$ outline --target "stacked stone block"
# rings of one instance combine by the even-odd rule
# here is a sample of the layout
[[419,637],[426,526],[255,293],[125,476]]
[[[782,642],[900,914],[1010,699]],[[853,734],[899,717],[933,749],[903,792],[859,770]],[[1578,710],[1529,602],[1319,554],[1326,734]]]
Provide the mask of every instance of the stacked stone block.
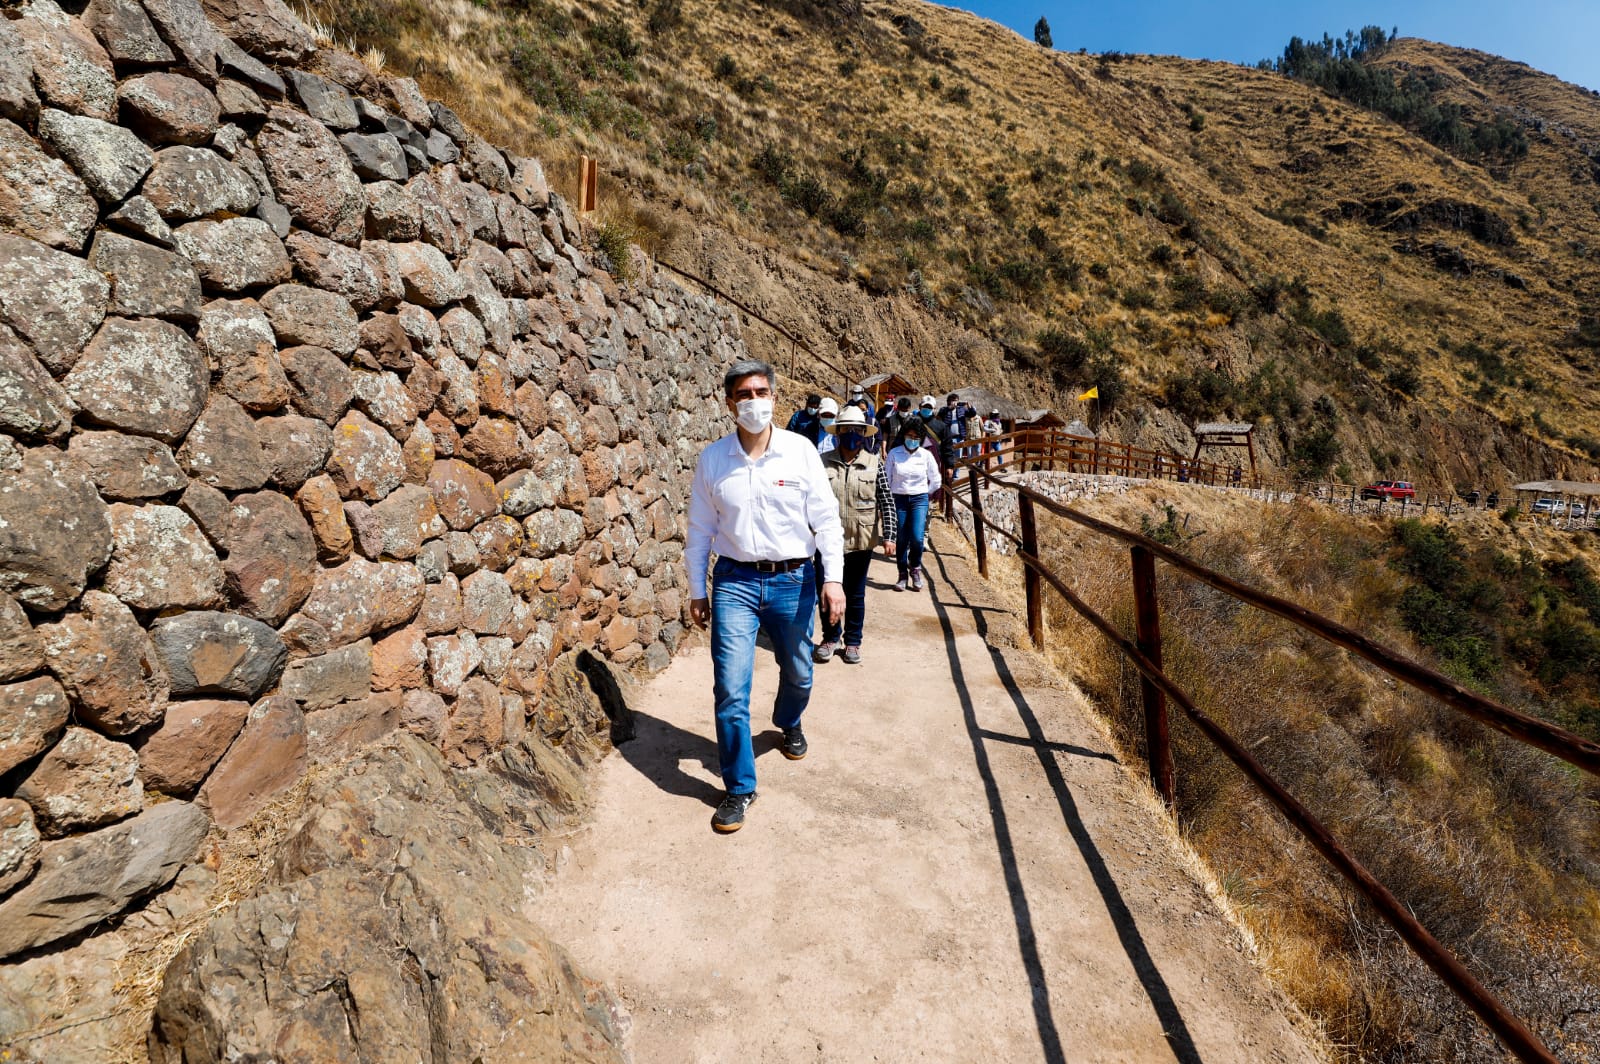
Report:
[[[581,249],[578,223],[534,161],[491,147],[407,79],[379,77],[348,55],[320,49],[279,0],[93,0],[77,14],[30,0],[0,18],[0,936],[0,957],[39,945],[108,916],[175,875],[209,821],[225,829],[245,822],[319,757],[338,756],[390,729],[407,729],[466,766],[534,729],[562,727],[539,710],[546,676],[561,653],[582,646],[631,671],[662,669],[684,635],[683,522],[688,474],[702,444],[725,429],[715,397],[721,368],[744,353],[735,319],[717,304],[660,281],[622,287]],[[91,860],[96,879],[120,884],[82,900]]]

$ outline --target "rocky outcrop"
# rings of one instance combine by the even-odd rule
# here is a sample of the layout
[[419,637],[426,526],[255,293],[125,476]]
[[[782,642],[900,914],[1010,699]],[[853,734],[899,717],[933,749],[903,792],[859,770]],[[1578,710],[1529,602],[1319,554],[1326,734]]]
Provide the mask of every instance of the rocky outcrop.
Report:
[[213,922],[177,956],[167,972],[150,1037],[150,1059],[157,1064],[249,1059],[485,1061],[621,1061],[627,1019],[615,997],[578,973],[570,958],[526,917],[527,850],[505,846],[500,838],[522,827],[495,809],[540,804],[536,768],[514,779],[513,770],[537,761],[542,739],[509,748],[497,772],[461,777],[451,772],[438,752],[420,739],[402,735],[361,755],[309,797],[307,816],[287,840],[280,859],[259,892]]

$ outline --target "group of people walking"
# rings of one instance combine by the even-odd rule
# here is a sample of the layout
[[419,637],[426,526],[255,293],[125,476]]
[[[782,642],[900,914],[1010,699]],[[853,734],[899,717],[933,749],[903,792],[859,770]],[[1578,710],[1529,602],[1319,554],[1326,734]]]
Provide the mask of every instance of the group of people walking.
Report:
[[[690,500],[686,552],[693,623],[711,630],[717,744],[726,794],[712,819],[713,829],[725,833],[739,830],[757,793],[749,702],[756,637],[765,630],[781,674],[771,721],[783,734],[777,749],[789,760],[801,760],[809,749],[800,721],[809,699],[813,666],[838,657],[847,664],[860,663],[865,628],[867,577],[873,552],[879,543],[897,559],[897,592],[924,588],[922,564],[929,506],[955,461],[971,446],[975,414],[952,393],[941,411],[929,394],[914,408],[909,395],[886,401],[882,415],[858,385],[843,406],[813,393],[780,430],[773,422],[776,380],[769,364],[751,359],[731,366],[724,376],[725,402],[738,427],[701,452]],[[821,620],[821,641],[812,643],[814,617]]]

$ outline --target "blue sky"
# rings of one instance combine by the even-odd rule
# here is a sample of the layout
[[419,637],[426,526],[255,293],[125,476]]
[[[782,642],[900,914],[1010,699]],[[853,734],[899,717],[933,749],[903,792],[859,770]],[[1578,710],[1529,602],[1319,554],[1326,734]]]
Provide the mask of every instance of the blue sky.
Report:
[[1235,0],[1226,4],[1201,0],[968,0],[953,4],[1009,26],[1030,39],[1038,17],[1047,17],[1056,49],[1166,54],[1249,63],[1280,55],[1290,36],[1317,38],[1370,24],[1399,29],[1402,36],[1415,36],[1503,55],[1591,89],[1600,89],[1600,0],[1398,0],[1384,4],[1363,0]]

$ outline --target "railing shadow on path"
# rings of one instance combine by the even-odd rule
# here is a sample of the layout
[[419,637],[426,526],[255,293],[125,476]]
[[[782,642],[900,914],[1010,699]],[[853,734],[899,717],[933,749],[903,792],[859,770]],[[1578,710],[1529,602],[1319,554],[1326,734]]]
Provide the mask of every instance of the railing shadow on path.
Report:
[[[985,746],[986,740],[1018,743],[1034,747],[1069,831],[1095,883],[1124,950],[1156,1014],[1179,1064],[1202,1064],[1186,1024],[1105,861],[1078,810],[1077,804],[1054,756],[1057,751],[1113,760],[1111,755],[1047,741],[1037,717],[999,650],[988,644],[988,624],[982,607],[975,607],[950,579],[944,554],[930,548],[928,553],[937,561],[942,582],[960,602],[947,604],[932,580],[927,587],[944,633],[946,650],[979,773],[983,780],[1016,925],[1022,958],[1034,990],[1033,1006],[1045,1059],[1052,1064],[1067,1062],[1051,1008],[1049,989],[1003,803]],[[999,735],[979,728],[956,643],[950,608],[970,610],[979,636],[985,641],[995,672],[1009,695],[1026,730],[1027,738]]]

